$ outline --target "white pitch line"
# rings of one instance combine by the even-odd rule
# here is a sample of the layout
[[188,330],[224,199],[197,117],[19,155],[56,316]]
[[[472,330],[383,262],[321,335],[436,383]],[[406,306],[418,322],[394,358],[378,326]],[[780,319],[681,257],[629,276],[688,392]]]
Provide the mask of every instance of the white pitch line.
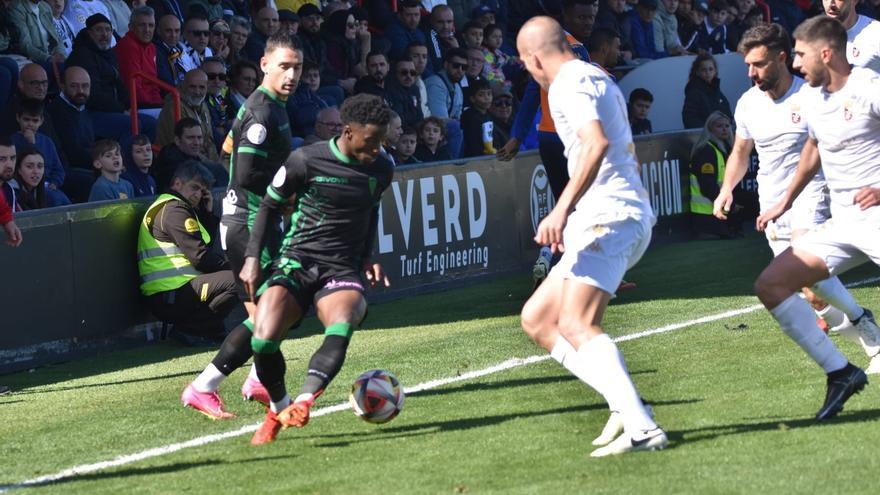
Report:
[[[55,473],[7,485],[0,485],[0,494],[10,490],[47,484],[75,476],[91,473],[173,453],[184,449],[201,446],[250,433],[256,431],[260,424],[253,424],[228,432],[204,436],[187,441],[149,449],[133,454],[123,455],[111,460],[77,466]],[[544,354],[520,358],[513,358],[490,367],[465,373],[460,375],[424,382],[411,387],[405,387],[405,393],[410,395],[458,382],[481,377],[522,366],[540,362],[550,359],[549,355]],[[673,324],[615,338],[614,342],[624,342],[673,331],[704,323],[715,321],[753,312],[764,307],[759,304],[715,314],[680,323]],[[351,406],[346,402],[318,409],[312,412],[311,417],[317,417],[346,410]],[[880,277],[873,277],[847,284],[847,287],[854,287],[880,281]]]

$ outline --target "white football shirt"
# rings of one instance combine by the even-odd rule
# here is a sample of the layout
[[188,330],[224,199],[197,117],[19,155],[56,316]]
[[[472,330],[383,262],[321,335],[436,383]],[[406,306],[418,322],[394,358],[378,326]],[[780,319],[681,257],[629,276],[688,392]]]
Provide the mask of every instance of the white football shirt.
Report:
[[[753,86],[743,94],[737,103],[734,115],[736,126],[736,134],[743,139],[752,139],[758,155],[759,163],[757,175],[759,199],[761,211],[765,211],[779,202],[787,189],[796,170],[801,151],[808,136],[807,125],[802,116],[801,92],[805,81],[799,77],[794,77],[790,88],[781,98],[774,100],[757,86]],[[803,192],[803,194],[820,193],[825,187],[824,177],[820,171]]]
[[880,72],[880,22],[863,15],[859,15],[856,23],[847,32],[847,57],[849,62],[856,67],[865,67]]
[[647,194],[642,185],[624,99],[620,90],[605,72],[581,60],[572,60],[564,64],[549,88],[548,95],[550,110],[557,132],[564,145],[570,177],[575,174],[581,149],[581,142],[576,133],[593,119],[600,121],[609,144],[595,181],[577,203],[576,210],[592,217],[613,218],[654,216]]
[[854,68],[843,88],[830,94],[822,88],[804,88],[802,109],[810,136],[817,140],[823,170],[831,193],[832,213],[834,217],[844,214],[848,216],[857,215],[860,208],[853,205],[854,194],[863,187],[880,187],[880,74],[866,68]]

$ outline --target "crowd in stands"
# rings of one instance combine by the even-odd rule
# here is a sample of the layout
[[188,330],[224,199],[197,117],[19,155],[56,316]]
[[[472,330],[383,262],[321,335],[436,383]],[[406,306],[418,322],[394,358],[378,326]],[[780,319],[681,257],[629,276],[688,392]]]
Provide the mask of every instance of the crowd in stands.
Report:
[[[167,187],[176,165],[192,158],[206,165],[222,186],[227,179],[221,147],[240,107],[261,82],[260,60],[268,37],[281,29],[300,38],[305,61],[299,86],[286,102],[294,147],[330,138],[341,130],[338,107],[349,96],[360,92],[380,95],[397,114],[400,126],[386,147],[398,163],[416,163],[508,152],[511,141],[525,149],[522,129],[534,128],[534,120],[517,122],[517,110],[529,79],[513,48],[518,27],[533,15],[548,14],[560,19],[567,33],[586,48],[593,63],[618,76],[617,68],[668,56],[697,55],[685,92],[683,127],[699,128],[715,110],[731,116],[730,104],[721,92],[713,55],[734,51],[744,31],[759,22],[779,22],[791,31],[803,19],[821,11],[821,2],[799,0],[423,0],[0,0],[0,136],[9,137],[18,151],[14,170],[0,181],[7,202],[17,211],[101,199],[114,199],[153,195]],[[630,95],[630,117],[635,135],[652,132],[647,113],[654,95],[641,88]],[[874,16],[877,2],[864,0],[859,10]],[[131,112],[137,112],[137,133],[132,133]],[[179,118],[175,113],[175,94],[179,96]]]

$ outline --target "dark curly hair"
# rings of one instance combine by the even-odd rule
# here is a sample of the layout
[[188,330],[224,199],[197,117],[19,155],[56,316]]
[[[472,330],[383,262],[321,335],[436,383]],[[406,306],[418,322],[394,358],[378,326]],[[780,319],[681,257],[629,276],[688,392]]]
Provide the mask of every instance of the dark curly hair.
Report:
[[351,124],[368,125],[387,126],[391,119],[391,115],[390,110],[380,97],[373,95],[363,93],[347,98],[343,103],[340,110],[342,123],[346,125]]

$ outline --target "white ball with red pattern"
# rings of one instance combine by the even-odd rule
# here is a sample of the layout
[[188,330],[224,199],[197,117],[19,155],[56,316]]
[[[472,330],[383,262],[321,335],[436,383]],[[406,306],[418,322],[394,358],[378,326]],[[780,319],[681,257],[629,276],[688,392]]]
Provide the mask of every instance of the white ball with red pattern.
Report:
[[404,391],[402,385],[392,373],[386,370],[374,369],[365,372],[359,376],[352,386],[349,401],[355,414],[365,421],[375,424],[385,423],[396,417],[403,407],[404,399]]

